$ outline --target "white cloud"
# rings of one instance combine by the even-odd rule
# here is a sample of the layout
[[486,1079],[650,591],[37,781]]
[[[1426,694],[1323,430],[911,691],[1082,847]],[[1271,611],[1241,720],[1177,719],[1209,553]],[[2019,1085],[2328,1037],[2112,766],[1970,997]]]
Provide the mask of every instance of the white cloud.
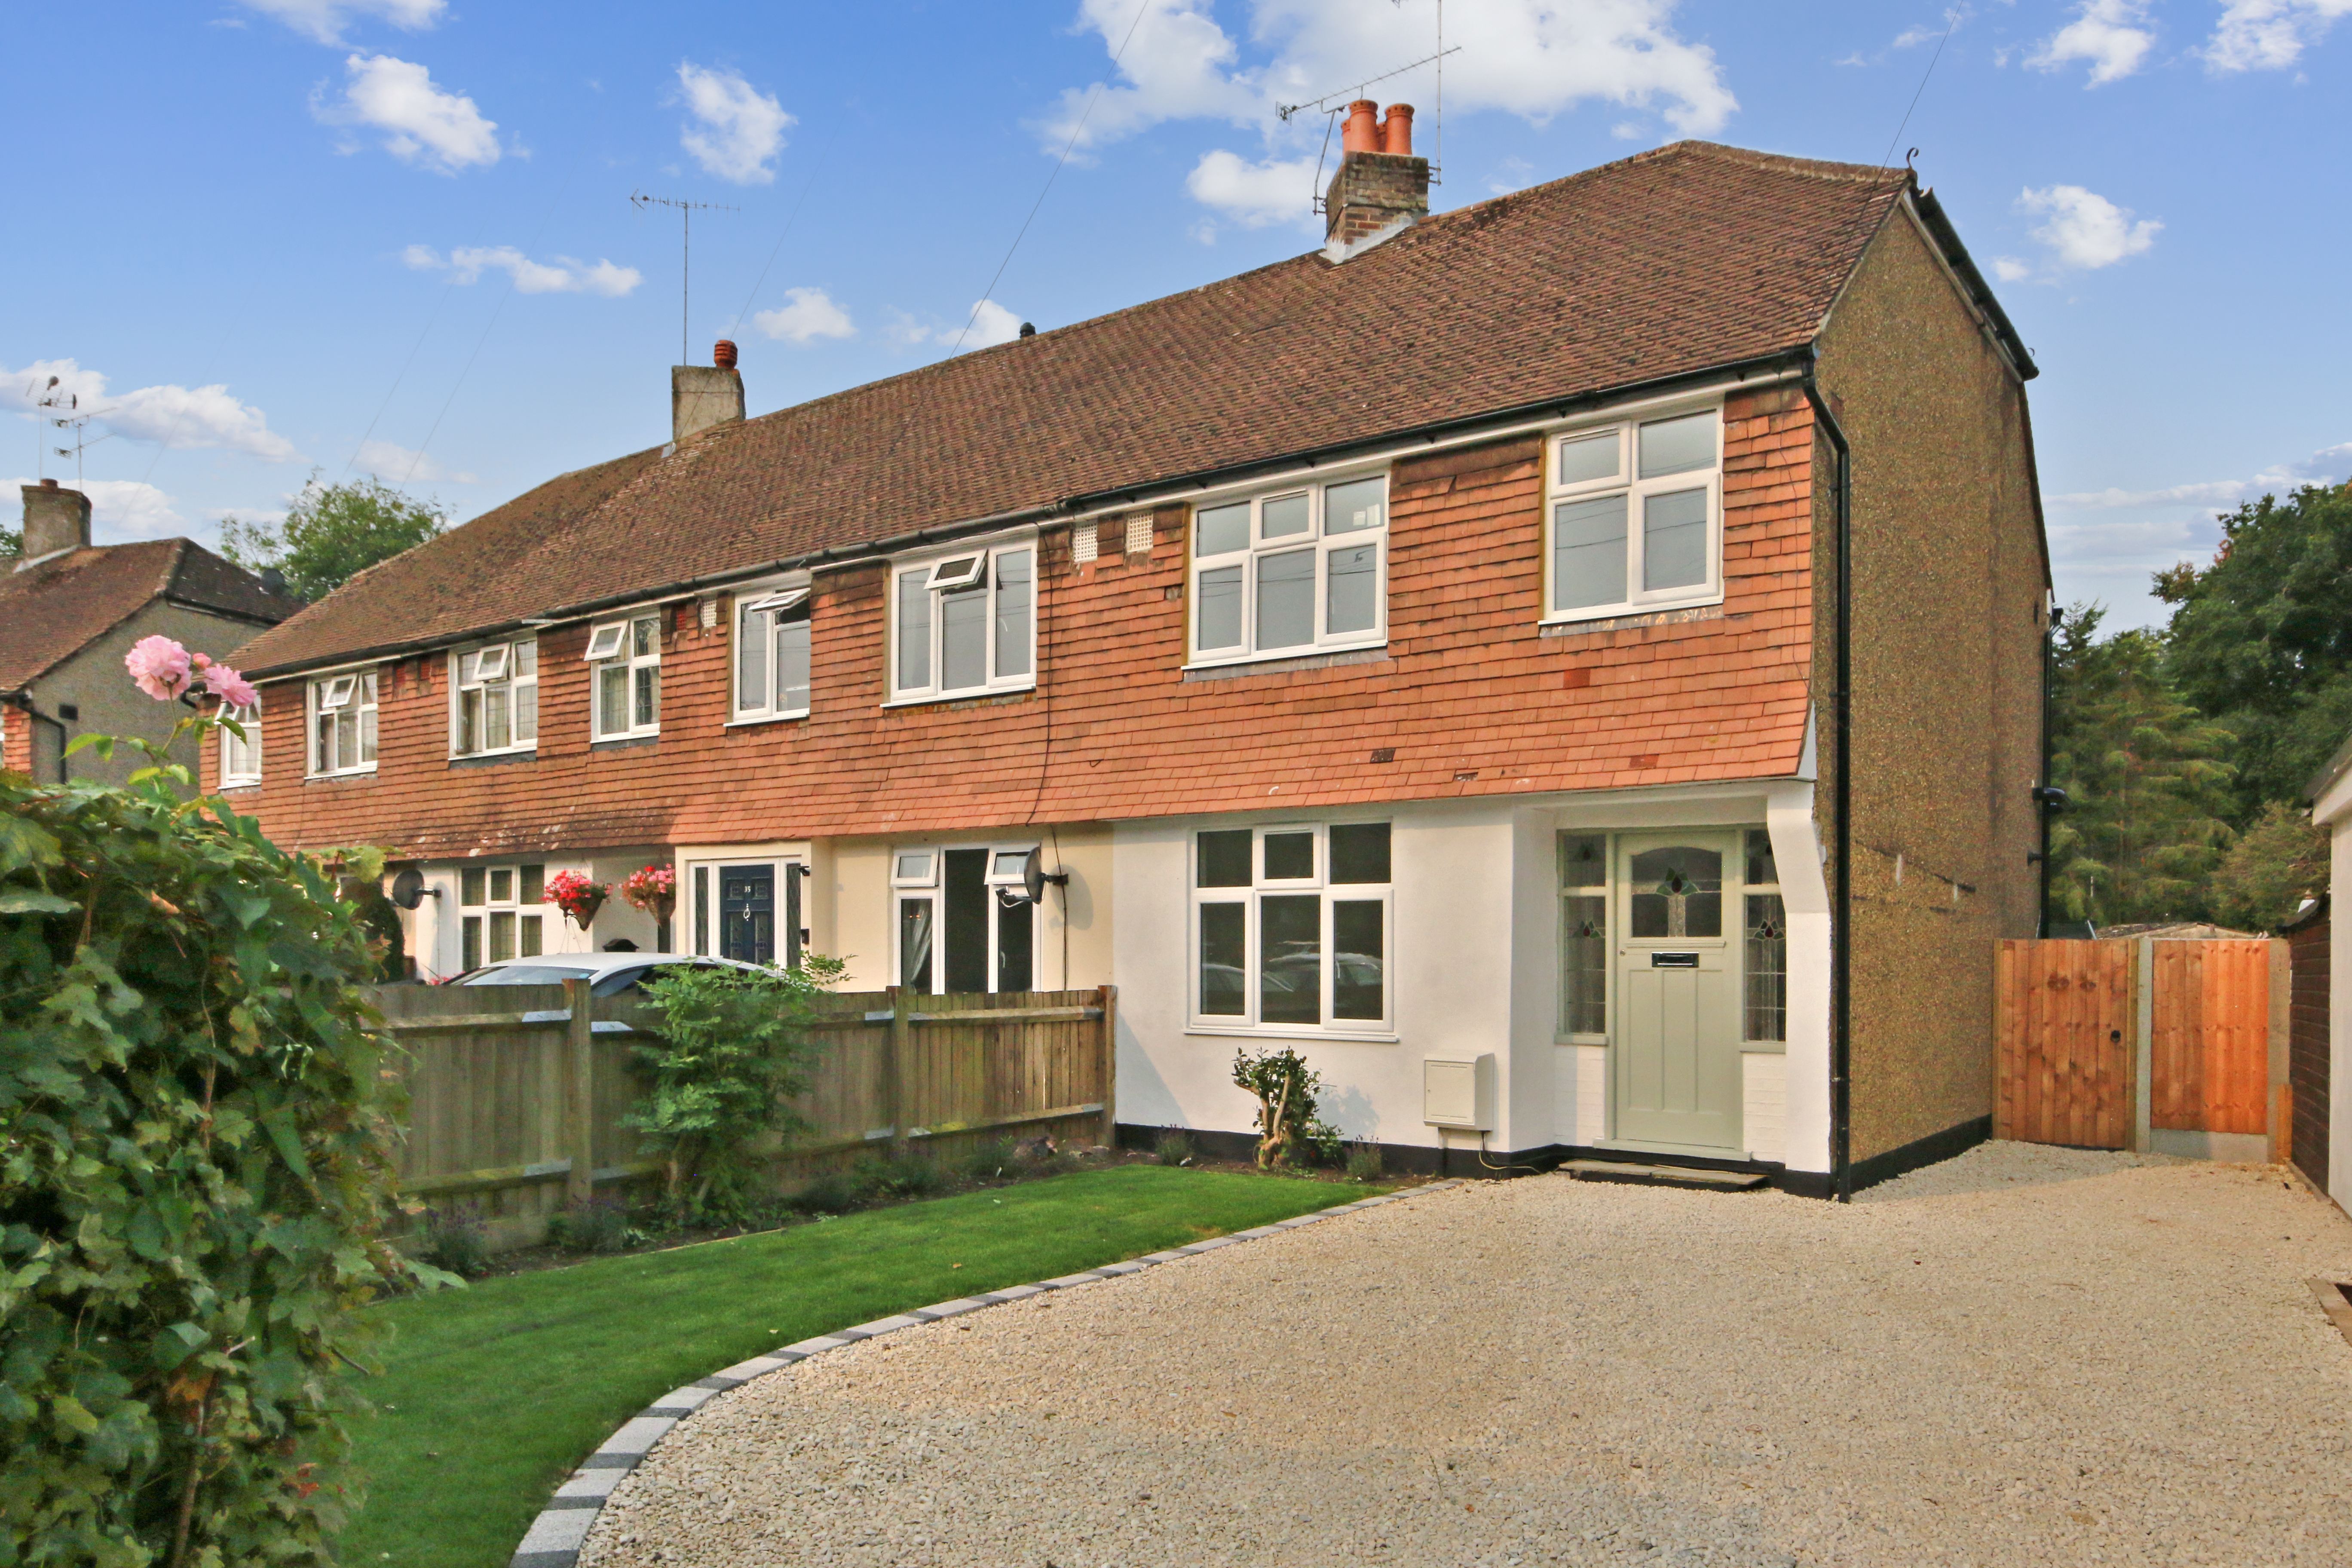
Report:
[[1892,48],[1904,49],[1923,44],[1938,42],[1947,37],[1949,25],[1946,27],[1937,27],[1930,26],[1915,26],[1906,29],[1893,40]]
[[452,470],[430,457],[383,440],[370,439],[362,443],[353,465],[362,472],[393,484],[446,482],[478,485],[481,480],[474,474]]
[[1535,167],[1525,160],[1514,156],[1505,158],[1492,175],[1486,182],[1488,190],[1497,195],[1511,194],[1528,185]]
[[[1186,180],[1192,196],[1230,220],[1253,228],[1290,221],[1312,227],[1317,162],[1313,157],[1250,163],[1229,151],[1216,150],[1204,154]],[[1213,237],[1213,229],[1202,237]]]
[[342,102],[329,106],[322,101],[323,88],[312,94],[312,112],[322,123],[370,127],[384,133],[383,145],[395,157],[435,172],[451,174],[467,166],[493,164],[502,156],[494,122],[483,117],[470,97],[442,90],[434,84],[425,67],[388,57],[353,54],[345,60],[348,78]]
[[404,264],[417,269],[450,271],[454,282],[471,285],[487,270],[499,269],[510,273],[517,291],[525,294],[571,292],[616,298],[627,295],[643,280],[641,272],[601,258],[593,264],[559,255],[551,262],[533,261],[513,247],[459,247],[445,258],[430,247],[411,244],[403,250]]
[[446,12],[446,0],[243,0],[248,7],[274,18],[319,43],[336,47],[343,44],[343,30],[352,19],[362,16],[375,16],[410,32],[430,29]]
[[2284,68],[2294,64],[2306,46],[2316,42],[2335,20],[2352,13],[2352,0],[2230,0],[2203,53],[2210,68],[2217,71]]
[[681,62],[677,73],[687,108],[699,126],[682,127],[681,143],[708,174],[738,184],[768,184],[775,174],[768,163],[783,147],[783,132],[796,122],[774,97],[760,93],[738,71],[728,68],[709,69]]
[[2028,188],[2021,193],[2017,205],[2021,212],[2047,216],[2047,221],[2031,232],[2053,250],[2057,268],[2087,270],[2101,268],[2149,250],[2163,225],[2156,220],[2132,221],[2131,212],[2078,185],[2059,184],[2038,190]]
[[299,457],[290,441],[268,429],[264,413],[231,395],[224,383],[195,388],[160,384],[110,397],[106,392],[106,374],[67,360],[36,362],[21,372],[0,367],[0,407],[29,414],[54,375],[59,392],[78,395],[77,415],[90,416],[120,437],[178,449],[218,448],[242,452],[268,461],[288,461]]
[[2001,281],[2019,281],[2032,275],[2032,268],[2029,263],[2020,258],[2006,256],[1994,258],[1993,265],[1996,275]]
[[[70,476],[49,475],[63,485],[80,489],[91,501],[93,542],[100,544],[175,537],[182,532],[185,525],[167,493],[148,483],[128,480],[84,479],[78,484]],[[36,484],[37,479],[23,478],[5,481],[11,495],[20,486]]]
[[[1232,153],[1209,174],[1206,188],[1232,196],[1241,193],[1244,171],[1274,169],[1323,137],[1319,114],[1279,121],[1276,106],[1339,89],[1429,53],[1431,19],[1426,6],[1377,6],[1360,0],[1252,0],[1249,36],[1271,55],[1264,65],[1242,66],[1238,43],[1216,23],[1206,0],[1146,0],[1139,19],[1132,0],[1081,0],[1078,27],[1099,34],[1109,51],[1134,35],[1080,132],[1076,129],[1093,89],[1066,89],[1053,112],[1032,125],[1044,149],[1058,154],[1076,133],[1076,156],[1168,120],[1214,119],[1259,130],[1269,142],[1265,157],[1254,164]],[[1449,18],[1447,43],[1463,47],[1446,61],[1447,104],[1457,112],[1497,109],[1539,123],[1589,100],[1656,112],[1682,135],[1708,135],[1720,130],[1738,106],[1710,48],[1681,38],[1671,26],[1674,0],[1593,0],[1571,7],[1552,0],[1490,0]],[[1427,68],[1372,88],[1388,100],[1425,100],[1432,81]],[[1198,192],[1206,161],[1192,176]]]
[[786,289],[787,303],[778,309],[759,312],[752,318],[754,325],[768,337],[804,347],[818,339],[849,339],[857,331],[849,314],[821,288],[797,287]]
[[884,336],[893,343],[909,347],[932,342],[971,351],[1016,340],[1022,321],[1019,315],[991,300],[977,300],[966,317],[949,322],[926,325],[906,311],[892,310],[890,321],[884,329]]
[[2188,483],[2136,491],[2113,486],[2097,491],[2063,493],[2046,498],[2053,505],[2076,510],[2099,510],[2190,504],[2207,507],[2231,507],[2266,493],[2278,494],[2304,485],[2333,483],[2352,468],[2352,440],[2319,449],[2303,459],[2273,464],[2247,479]]
[[2088,60],[2093,67],[2086,85],[2095,87],[2128,77],[2138,69],[2155,43],[2154,33],[2143,25],[2147,19],[2146,0],[2082,0],[2075,19],[2047,39],[2025,62],[2035,69],[2058,70],[2072,60]]

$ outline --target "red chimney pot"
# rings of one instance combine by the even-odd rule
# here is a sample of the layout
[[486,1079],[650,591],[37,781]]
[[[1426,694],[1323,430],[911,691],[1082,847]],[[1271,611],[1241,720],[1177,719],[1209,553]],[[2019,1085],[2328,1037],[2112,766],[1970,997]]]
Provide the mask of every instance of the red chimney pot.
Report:
[[1381,127],[1381,151],[1389,154],[1412,155],[1412,133],[1414,110],[1410,104],[1394,104],[1390,107]]
[[59,481],[52,478],[45,478],[40,480],[41,488],[55,489],[59,488]]
[[1378,105],[1372,100],[1351,101],[1343,129],[1343,153],[1381,151],[1381,137],[1376,119]]
[[735,368],[738,361],[738,345],[731,340],[720,339],[714,345],[714,364],[719,368]]

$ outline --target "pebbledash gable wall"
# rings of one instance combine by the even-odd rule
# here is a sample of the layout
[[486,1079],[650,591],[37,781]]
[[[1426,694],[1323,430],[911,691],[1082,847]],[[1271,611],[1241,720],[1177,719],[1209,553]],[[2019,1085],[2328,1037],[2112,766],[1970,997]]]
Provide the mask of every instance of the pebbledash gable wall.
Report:
[[[1391,471],[1387,648],[1308,668],[1185,671],[1187,511],[1161,508],[1149,557],[1111,554],[1074,570],[1067,526],[1041,535],[1037,691],[886,710],[884,566],[821,573],[812,599],[813,696],[809,719],[729,729],[729,605],[706,631],[692,600],[667,610],[660,738],[590,748],[585,622],[541,632],[539,750],[535,757],[453,764],[447,754],[447,663],[442,652],[383,666],[378,773],[351,779],[304,780],[301,681],[266,687],[264,785],[236,794],[281,843],[377,843],[414,858],[940,831],[1284,808],[1327,810],[1381,803],[1790,775],[1800,766],[1810,692],[1813,430],[1804,399],[1785,383],[1729,396],[1725,427],[1725,603],[1695,615],[1541,629],[1542,449],[1537,438],[1497,441],[1398,463]],[[1109,552],[1124,521],[1105,520]]]

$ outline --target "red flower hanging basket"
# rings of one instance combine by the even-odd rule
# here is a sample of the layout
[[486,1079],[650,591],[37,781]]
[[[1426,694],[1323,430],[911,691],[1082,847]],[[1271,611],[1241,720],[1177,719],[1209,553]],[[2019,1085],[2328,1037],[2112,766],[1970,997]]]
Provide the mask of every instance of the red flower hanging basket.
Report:
[[620,891],[625,900],[658,922],[668,922],[674,911],[676,898],[676,874],[673,867],[648,865],[634,872],[620,884]]
[[571,871],[562,871],[548,879],[545,885],[545,895],[583,932],[587,931],[596,913],[609,895],[610,887]]

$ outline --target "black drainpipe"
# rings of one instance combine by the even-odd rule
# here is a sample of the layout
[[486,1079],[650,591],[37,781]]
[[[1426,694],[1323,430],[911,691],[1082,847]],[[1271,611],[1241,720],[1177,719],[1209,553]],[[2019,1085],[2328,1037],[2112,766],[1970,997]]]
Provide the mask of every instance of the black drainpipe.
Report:
[[1835,765],[1832,783],[1833,836],[1831,1051],[1832,1183],[1835,1201],[1850,1203],[1853,1194],[1850,1127],[1851,992],[1851,713],[1852,463],[1850,445],[1817,383],[1814,364],[1809,363],[1801,382],[1816,417],[1836,452],[1834,577],[1835,590],[1835,654],[1830,721]]

